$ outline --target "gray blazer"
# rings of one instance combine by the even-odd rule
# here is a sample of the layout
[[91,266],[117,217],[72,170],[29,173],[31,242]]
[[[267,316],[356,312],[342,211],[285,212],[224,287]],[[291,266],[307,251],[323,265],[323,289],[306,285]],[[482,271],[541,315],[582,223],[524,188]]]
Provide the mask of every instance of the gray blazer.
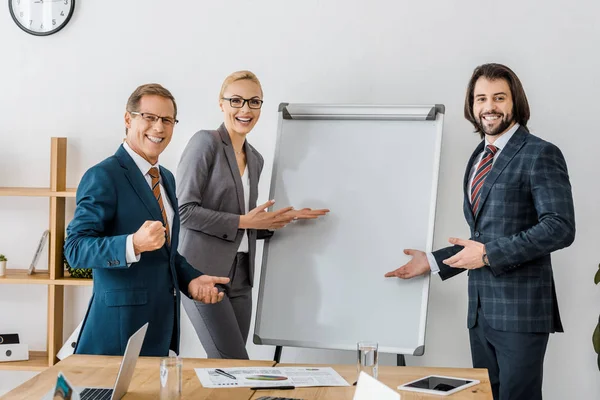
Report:
[[[183,152],[177,171],[177,193],[181,223],[179,251],[191,265],[209,275],[228,276],[244,233],[244,229],[238,229],[240,215],[245,214],[245,201],[240,173],[229,134],[223,124],[216,130],[203,130],[194,134]],[[244,147],[246,155],[250,186],[249,210],[255,208],[258,194],[258,184],[264,161],[258,151],[246,141]],[[248,229],[250,281],[253,284],[257,230]]]

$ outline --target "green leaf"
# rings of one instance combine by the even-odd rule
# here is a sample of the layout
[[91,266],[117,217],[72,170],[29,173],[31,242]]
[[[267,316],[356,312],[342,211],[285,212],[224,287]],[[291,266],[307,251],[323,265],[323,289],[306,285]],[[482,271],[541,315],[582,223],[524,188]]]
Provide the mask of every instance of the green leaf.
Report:
[[600,356],[600,323],[598,323],[594,331],[592,340],[595,352],[599,354]]
[[596,284],[600,283],[600,267],[599,265],[599,270],[596,272],[594,280],[595,284]]

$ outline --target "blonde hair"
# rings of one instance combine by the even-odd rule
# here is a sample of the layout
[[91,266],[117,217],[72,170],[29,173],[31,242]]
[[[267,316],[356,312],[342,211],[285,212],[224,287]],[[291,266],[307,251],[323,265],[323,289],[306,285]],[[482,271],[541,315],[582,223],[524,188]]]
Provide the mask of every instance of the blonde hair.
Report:
[[262,97],[263,93],[262,87],[259,80],[255,74],[250,71],[244,70],[234,72],[225,78],[221,88],[219,96],[219,100],[221,100],[223,96],[225,91],[229,85],[237,81],[242,80],[250,80],[258,85],[261,92]]

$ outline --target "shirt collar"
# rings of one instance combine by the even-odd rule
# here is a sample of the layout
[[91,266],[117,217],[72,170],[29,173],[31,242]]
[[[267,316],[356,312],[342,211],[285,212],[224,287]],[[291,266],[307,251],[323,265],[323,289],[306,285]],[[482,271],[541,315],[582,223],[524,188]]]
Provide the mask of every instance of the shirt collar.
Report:
[[147,174],[151,167],[159,168],[159,162],[153,165],[151,164],[141,156],[132,149],[131,148],[126,141],[123,144],[124,149],[126,150],[133,160],[144,176]]
[[[508,131],[497,139],[493,144],[496,147],[500,150],[504,148],[508,142],[521,125],[519,123],[515,123],[515,125]],[[486,146],[490,144],[487,139],[487,137],[486,136],[485,143]]]

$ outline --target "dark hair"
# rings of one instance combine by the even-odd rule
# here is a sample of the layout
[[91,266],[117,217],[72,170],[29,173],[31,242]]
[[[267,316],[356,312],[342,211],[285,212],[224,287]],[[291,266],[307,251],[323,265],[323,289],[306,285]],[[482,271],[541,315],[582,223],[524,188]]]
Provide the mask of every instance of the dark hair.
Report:
[[530,110],[527,98],[522,85],[518,77],[511,69],[504,65],[495,63],[479,65],[474,71],[469,83],[466,94],[464,106],[464,115],[467,120],[472,123],[475,128],[475,132],[479,133],[483,139],[484,133],[480,131],[480,126],[473,114],[474,92],[475,85],[479,78],[483,77],[491,81],[499,79],[503,79],[508,83],[511,93],[513,104],[513,118],[522,127],[527,130],[527,123],[530,117]]
[[[177,105],[174,97],[169,90],[168,90],[161,85],[156,83],[151,83],[142,85],[135,89],[127,101],[126,110],[130,112],[135,111],[139,111],[139,104],[143,96],[150,95],[156,95],[165,98],[169,99],[172,101],[174,108],[174,118],[178,117],[177,116]],[[127,127],[126,129],[126,135],[127,133]]]

